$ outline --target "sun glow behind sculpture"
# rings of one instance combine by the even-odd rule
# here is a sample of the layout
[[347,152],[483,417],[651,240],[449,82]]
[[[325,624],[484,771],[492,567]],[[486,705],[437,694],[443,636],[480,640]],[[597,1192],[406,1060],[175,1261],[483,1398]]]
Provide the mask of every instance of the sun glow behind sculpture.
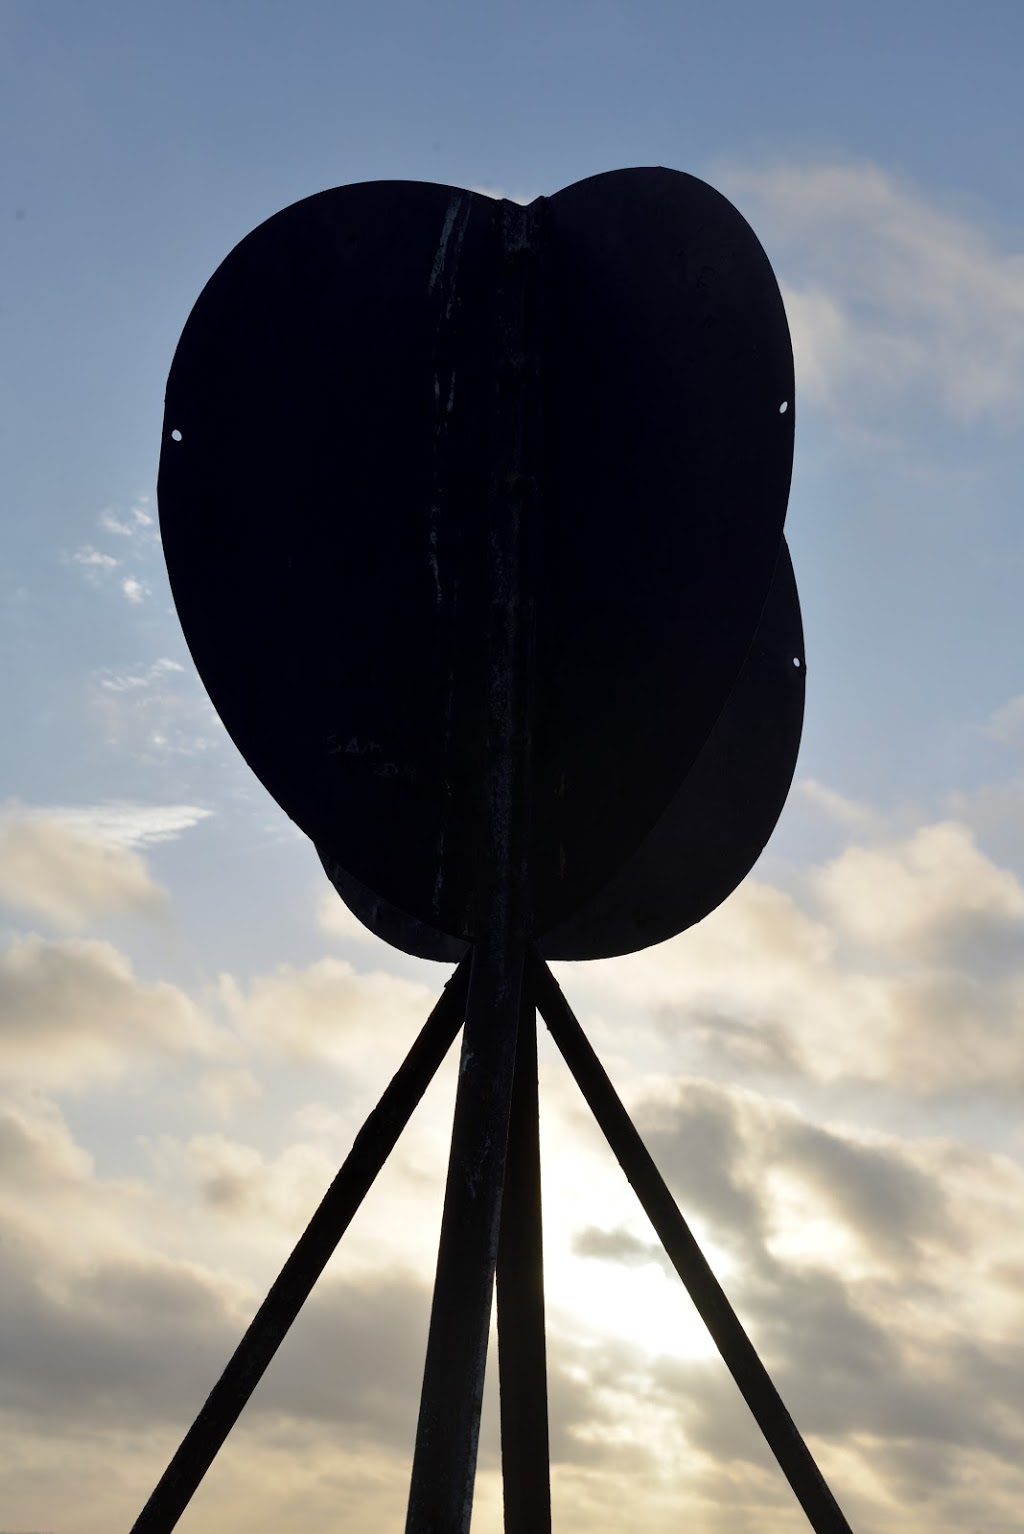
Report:
[[[579,1327],[582,1334],[601,1335],[610,1342],[641,1349],[648,1357],[717,1358],[717,1350],[705,1325],[675,1275],[655,1251],[645,1258],[613,1261],[581,1257],[571,1251],[546,1257],[545,1273],[549,1303],[560,1316],[561,1327]],[[730,1279],[730,1264],[723,1260],[723,1250],[706,1241],[695,1224],[708,1260],[726,1285]],[[558,1218],[557,1202],[551,1206],[552,1218]]]
[[[650,1357],[706,1358],[718,1354],[705,1324],[672,1269],[649,1223],[636,1212],[635,1200],[608,1151],[589,1134],[582,1113],[575,1115],[566,1094],[560,1093],[556,1113],[545,1112],[545,1085],[565,1069],[555,1060],[542,1082],[540,1112],[545,1221],[544,1262],[546,1296],[559,1329],[583,1341],[600,1337],[613,1344],[638,1347]],[[692,1224],[711,1265],[727,1287],[735,1269],[732,1258],[696,1220]]]

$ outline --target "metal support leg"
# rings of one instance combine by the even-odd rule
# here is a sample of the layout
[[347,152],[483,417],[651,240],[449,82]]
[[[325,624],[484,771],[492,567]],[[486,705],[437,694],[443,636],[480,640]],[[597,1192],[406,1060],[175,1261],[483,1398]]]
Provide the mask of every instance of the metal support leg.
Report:
[[350,1153],[198,1415],[133,1526],[130,1534],[170,1534],[285,1336],[455,1038],[464,1016],[469,972],[468,960],[463,961],[449,982],[405,1060],[357,1136]]
[[442,1225],[408,1507],[406,1534],[469,1534],[487,1348],[497,1254],[523,967],[523,947],[505,944],[474,950]]
[[505,1534],[551,1534],[549,1445],[543,1277],[536,1015],[532,996],[524,989],[517,1046],[497,1268],[497,1307]]
[[807,1447],[641,1139],[626,1110],[548,968],[535,953],[528,960],[528,981],[545,1022],[700,1314],[816,1534],[851,1534],[850,1528]]

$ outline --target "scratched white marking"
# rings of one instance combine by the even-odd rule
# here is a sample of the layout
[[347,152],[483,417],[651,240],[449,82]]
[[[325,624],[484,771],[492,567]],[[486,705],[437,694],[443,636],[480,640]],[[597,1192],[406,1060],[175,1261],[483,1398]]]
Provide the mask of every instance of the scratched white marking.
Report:
[[439,608],[442,604],[443,597],[440,579],[439,566],[437,554],[438,542],[438,536],[437,521],[439,513],[436,505],[431,505],[432,522],[428,533],[429,551],[429,560],[435,584],[436,601]]
[[428,293],[432,294],[443,271],[447,247],[461,203],[461,198],[454,197],[446,212],[439,245],[434,261],[428,285]]

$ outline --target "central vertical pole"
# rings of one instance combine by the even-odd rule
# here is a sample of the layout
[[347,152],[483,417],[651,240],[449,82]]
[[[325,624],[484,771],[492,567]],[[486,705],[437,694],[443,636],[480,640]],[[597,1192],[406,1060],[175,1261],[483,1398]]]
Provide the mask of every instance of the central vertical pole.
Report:
[[510,945],[478,946],[473,957],[451,1149],[408,1508],[407,1534],[469,1534],[499,1227],[524,949]]
[[477,865],[478,898],[473,915],[474,945],[450,1157],[408,1507],[406,1534],[469,1534],[488,1338],[493,1296],[525,956],[530,923],[528,880],[529,828],[528,822],[532,609],[527,563],[529,526],[536,508],[535,438],[532,426],[532,339],[540,210],[505,202],[498,211],[501,251],[494,306],[492,426],[486,516],[489,617],[485,709],[486,723]]
[[518,1036],[497,1269],[497,1303],[504,1522],[505,1534],[551,1534],[550,1457],[548,1425],[538,1099],[537,1029],[535,1004],[528,982],[524,987]]

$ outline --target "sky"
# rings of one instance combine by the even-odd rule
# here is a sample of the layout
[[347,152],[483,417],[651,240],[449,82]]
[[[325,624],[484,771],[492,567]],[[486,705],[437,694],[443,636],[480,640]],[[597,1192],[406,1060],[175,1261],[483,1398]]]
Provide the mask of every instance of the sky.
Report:
[[[326,187],[381,177],[437,181],[527,200],[608,168],[662,163],[704,177],[733,200],[761,238],[781,283],[797,354],[796,451],[788,530],[807,630],[807,713],[797,779],[772,842],[745,884],[701,926],[645,954],[558,970],[565,990],[858,1534],[1009,1534],[1024,1492],[1024,532],[1019,514],[1024,412],[1024,167],[1019,79],[1024,13],[1012,0],[717,1],[323,2],[0,2],[0,718],[0,1531],[9,1534],[104,1534],[130,1525],[433,1002],[448,972],[398,955],[357,926],[324,879],[315,853],[239,758],[207,701],[176,621],[160,553],[155,492],[164,384],[177,338],[201,286],[240,237],[282,207]],[[542,1033],[540,1064],[555,1528],[789,1534],[805,1522],[566,1071]],[[453,1052],[180,1526],[186,1534],[267,1534],[283,1526],[350,1534],[402,1527],[454,1094]],[[489,1372],[473,1534],[501,1528],[494,1369]]]

